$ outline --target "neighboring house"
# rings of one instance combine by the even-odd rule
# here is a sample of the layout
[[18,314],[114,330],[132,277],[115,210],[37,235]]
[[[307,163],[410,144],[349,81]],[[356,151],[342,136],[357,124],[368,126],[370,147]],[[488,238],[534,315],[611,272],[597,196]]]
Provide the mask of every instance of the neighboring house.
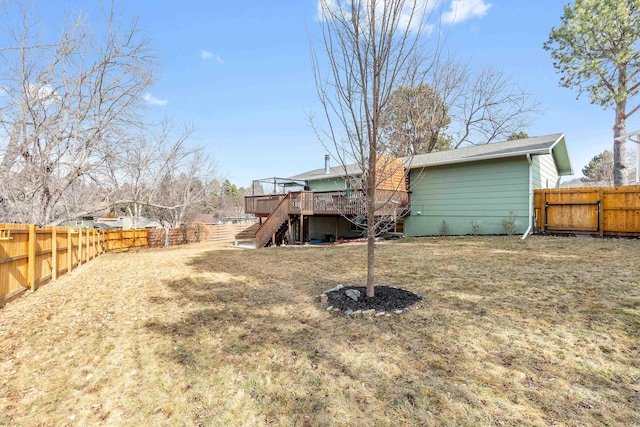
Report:
[[[505,234],[504,221],[512,221],[515,233],[525,233],[529,228],[533,210],[532,199],[534,189],[557,187],[561,176],[573,174],[563,133],[437,152],[401,159],[408,174],[408,188],[403,186],[395,195],[398,202],[396,211],[380,213],[405,218],[399,229],[407,236],[441,235],[444,220],[449,235],[482,234]],[[259,247],[269,243],[265,239],[277,240],[287,234],[303,241],[332,237],[351,237],[360,235],[364,231],[353,224],[358,218],[356,210],[350,211],[341,205],[353,191],[344,176],[356,176],[361,173],[355,165],[336,167],[331,168],[325,159],[325,168],[311,171],[292,177],[292,182],[304,181],[308,190],[276,195],[245,197],[245,211],[265,219],[257,235]],[[310,208],[294,217],[290,207],[302,204]],[[389,185],[379,190],[383,193],[395,190],[398,185]]]
[[[126,216],[121,216],[116,218],[112,218],[104,217],[95,219],[95,223],[105,224],[111,229],[133,229],[133,221],[130,217]],[[158,221],[145,218],[141,218],[137,223],[136,228],[140,229],[145,228],[162,228],[162,224]]]
[[71,220],[64,221],[59,224],[59,226],[64,227],[94,228],[94,216],[84,216]]
[[206,225],[223,224],[231,224],[252,223],[256,221],[255,217],[248,216],[234,217],[226,217],[218,213],[216,214],[199,214],[194,218],[192,222],[197,223],[201,223]]

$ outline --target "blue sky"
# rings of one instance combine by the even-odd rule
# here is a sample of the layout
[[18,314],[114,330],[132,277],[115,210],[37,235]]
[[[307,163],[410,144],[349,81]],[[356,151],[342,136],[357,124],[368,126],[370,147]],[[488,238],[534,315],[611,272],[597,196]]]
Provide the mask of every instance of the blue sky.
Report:
[[[138,16],[141,29],[150,39],[159,59],[158,81],[148,92],[149,117],[171,117],[177,123],[190,122],[198,129],[192,143],[205,146],[218,164],[219,173],[239,186],[249,186],[252,179],[289,176],[323,166],[324,149],[316,137],[309,123],[309,114],[320,113],[310,62],[308,32],[316,32],[319,24],[316,19],[317,0],[242,1],[214,0],[188,0],[180,1],[137,0],[120,2],[118,7],[125,20]],[[558,87],[558,79],[549,55],[542,47],[552,27],[560,22],[565,0],[442,0],[445,13],[456,5],[461,19],[451,25],[446,45],[457,51],[458,57],[474,64],[495,66],[536,95],[543,111],[525,131],[532,136],[565,132],[574,171],[578,174],[591,157],[612,146],[613,113],[590,104],[586,97],[576,100],[577,91]],[[51,19],[61,10],[74,11],[80,9],[96,14],[89,1],[46,2],[41,11]],[[628,119],[628,132],[640,129],[640,116]]]

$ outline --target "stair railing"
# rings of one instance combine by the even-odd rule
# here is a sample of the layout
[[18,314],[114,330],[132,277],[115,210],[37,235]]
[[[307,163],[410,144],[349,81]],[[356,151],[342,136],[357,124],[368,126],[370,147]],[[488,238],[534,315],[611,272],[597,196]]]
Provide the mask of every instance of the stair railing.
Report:
[[273,238],[273,234],[277,231],[288,218],[290,207],[290,194],[287,194],[280,202],[271,214],[269,215],[256,232],[256,248],[262,248]]

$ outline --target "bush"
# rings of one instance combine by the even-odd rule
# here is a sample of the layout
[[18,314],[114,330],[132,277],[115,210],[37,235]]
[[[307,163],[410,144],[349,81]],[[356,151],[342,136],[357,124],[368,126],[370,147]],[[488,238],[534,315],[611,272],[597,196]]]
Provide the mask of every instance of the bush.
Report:
[[506,235],[512,235],[516,233],[516,219],[515,214],[511,211],[508,216],[507,218],[503,218],[501,222],[502,225]]
[[441,236],[445,236],[449,234],[449,227],[446,221],[444,220],[443,220],[439,228],[439,235]]
[[478,236],[480,233],[480,226],[477,220],[473,220],[472,222],[471,220],[471,234],[474,236]]

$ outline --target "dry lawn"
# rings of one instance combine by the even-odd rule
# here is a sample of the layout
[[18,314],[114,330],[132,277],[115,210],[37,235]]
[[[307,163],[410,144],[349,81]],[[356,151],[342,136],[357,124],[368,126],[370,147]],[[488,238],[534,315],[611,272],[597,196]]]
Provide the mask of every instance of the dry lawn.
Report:
[[402,287],[420,293],[425,300],[405,314],[388,318],[354,319],[328,313],[315,298],[320,292],[339,284],[364,284],[365,247],[361,245],[280,248],[252,251],[202,244],[176,248],[105,255],[67,276],[0,309],[0,425],[24,426],[107,425],[192,426],[373,426],[640,425],[640,286],[638,259],[640,240],[534,237],[521,242],[518,238],[494,237],[486,238],[407,239],[378,245],[377,283]]

